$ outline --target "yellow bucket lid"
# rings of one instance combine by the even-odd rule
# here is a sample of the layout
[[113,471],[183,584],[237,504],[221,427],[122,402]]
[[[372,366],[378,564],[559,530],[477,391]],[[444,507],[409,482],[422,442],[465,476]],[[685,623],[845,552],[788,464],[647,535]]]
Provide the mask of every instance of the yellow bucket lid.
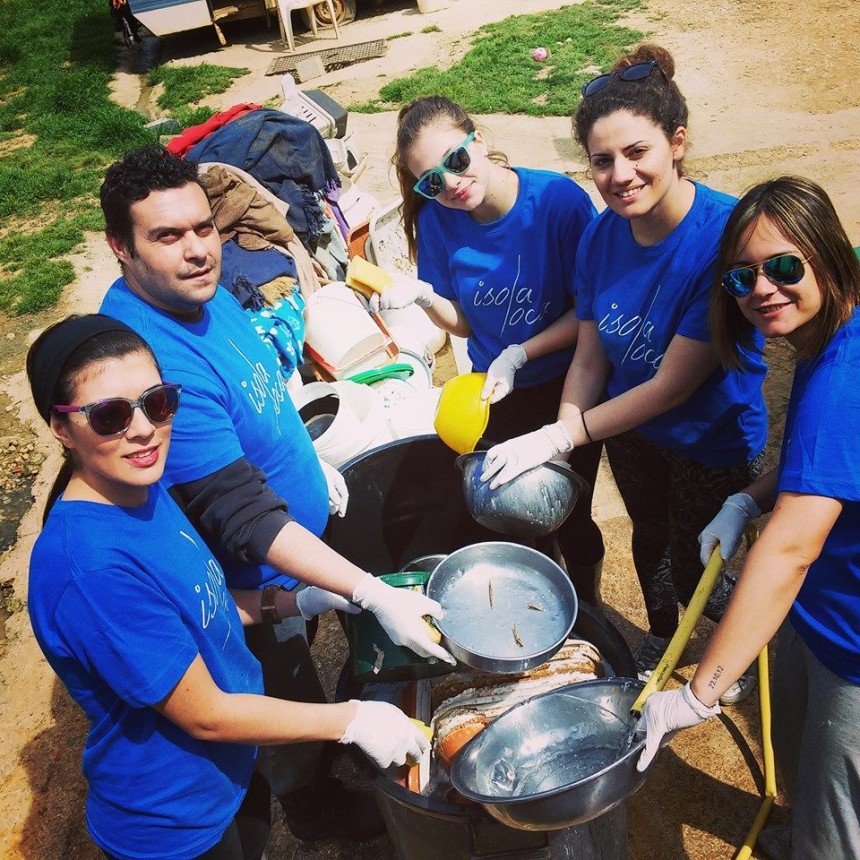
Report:
[[487,373],[467,373],[455,377],[447,381],[442,388],[434,421],[434,426],[440,438],[451,448],[459,454],[464,454],[473,451],[484,432],[489,420],[489,400],[482,400],[480,395],[486,380]]

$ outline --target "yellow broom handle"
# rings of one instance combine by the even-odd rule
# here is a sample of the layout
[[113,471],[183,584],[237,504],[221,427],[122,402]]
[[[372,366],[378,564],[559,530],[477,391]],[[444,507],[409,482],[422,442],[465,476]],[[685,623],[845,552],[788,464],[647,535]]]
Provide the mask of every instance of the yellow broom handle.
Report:
[[764,768],[764,792],[759,810],[743,842],[735,856],[735,860],[747,860],[751,857],[758,836],[768,817],[776,797],[776,789],[775,766],[771,735],[771,708],[768,663],[768,650],[766,645],[760,653],[757,660],[761,719],[762,749]]
[[723,566],[718,544],[714,550],[693,595],[665,652],[631,709],[631,714],[640,715],[646,699],[652,692],[662,690],[680,658],[702,613]]

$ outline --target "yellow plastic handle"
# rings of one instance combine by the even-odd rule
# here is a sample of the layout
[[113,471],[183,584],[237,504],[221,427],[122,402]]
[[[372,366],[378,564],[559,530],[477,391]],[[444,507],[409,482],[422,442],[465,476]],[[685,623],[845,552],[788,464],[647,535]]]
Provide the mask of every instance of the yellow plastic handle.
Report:
[[428,725],[419,719],[415,718],[409,718],[412,723],[423,732],[423,733],[428,740],[432,740],[433,732],[432,728]]
[[[433,731],[431,727],[422,721],[416,718],[409,718],[412,723],[424,734],[428,741],[432,741]],[[406,757],[406,765],[410,767],[418,766],[420,760],[410,755]]]
[[434,644],[441,644],[442,635],[430,616],[424,616],[424,620],[427,627],[429,637]]
[[702,613],[723,565],[718,543],[712,554],[694,593],[664,654],[645,686],[631,708],[631,715],[640,716],[646,699],[652,692],[662,690],[680,658]]

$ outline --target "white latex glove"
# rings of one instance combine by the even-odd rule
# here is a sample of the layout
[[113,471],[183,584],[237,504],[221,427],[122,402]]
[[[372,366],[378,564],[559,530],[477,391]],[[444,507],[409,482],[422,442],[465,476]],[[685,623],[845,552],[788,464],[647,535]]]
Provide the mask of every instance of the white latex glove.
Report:
[[536,431],[514,438],[490,448],[485,457],[483,471],[479,479],[485,482],[491,479],[490,488],[495,489],[523,473],[550,460],[559,455],[573,450],[573,445],[562,423],[557,422],[545,426]]
[[409,758],[417,761],[428,748],[430,743],[421,730],[398,708],[388,702],[350,700],[357,705],[356,713],[338,742],[344,744],[355,743],[382,769],[394,764],[401,765]]
[[708,707],[698,700],[688,682],[683,688],[666,692],[655,692],[648,697],[642,711],[642,727],[646,732],[646,740],[645,747],[637,763],[637,770],[641,772],[648,767],[660,747],[665,745],[678,730],[694,726],[721,712],[719,704]]
[[731,559],[738,549],[746,527],[748,523],[760,516],[761,512],[755,501],[747,493],[741,492],[728,497],[719,512],[698,536],[700,547],[700,556],[703,566],[707,565],[718,542],[721,556],[724,561]]
[[349,493],[344,479],[340,472],[333,466],[320,458],[319,461],[328,486],[329,509],[329,514],[336,514],[340,517],[344,517],[347,509],[349,497]]
[[505,348],[490,365],[487,371],[487,377],[481,393],[481,399],[489,399],[491,404],[500,401],[513,390],[515,373],[524,366],[528,359],[525,349],[520,344],[512,344]]
[[373,294],[370,299],[370,306],[372,311],[377,312],[381,310],[395,310],[404,308],[414,303],[420,307],[429,308],[433,302],[434,292],[430,283],[403,275],[394,275],[393,283],[380,294]]
[[457,661],[445,649],[431,639],[431,629],[423,616],[441,619],[444,613],[439,603],[424,595],[408,589],[395,588],[369,573],[355,588],[352,598],[353,602],[374,614],[382,627],[395,644],[408,647],[420,656],[437,658],[454,665]]
[[361,611],[359,607],[352,603],[344,597],[316,586],[309,586],[296,593],[296,606],[303,619],[308,620],[329,610],[344,611],[349,614],[356,614]]

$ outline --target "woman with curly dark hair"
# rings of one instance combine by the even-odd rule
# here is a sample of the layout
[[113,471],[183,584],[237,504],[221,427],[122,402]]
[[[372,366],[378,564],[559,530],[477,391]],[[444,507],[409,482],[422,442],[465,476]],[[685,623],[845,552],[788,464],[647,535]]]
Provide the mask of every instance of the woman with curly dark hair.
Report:
[[[611,71],[586,82],[574,121],[575,137],[587,154],[591,175],[607,207],[585,231],[577,256],[576,272],[579,339],[555,423],[490,450],[484,476],[497,485],[538,464],[603,439],[611,468],[633,526],[633,560],[643,593],[650,628],[635,655],[640,679],[648,678],[678,625],[678,601],[687,604],[701,575],[697,537],[728,494],[746,485],[760,473],[767,426],[761,387],[765,369],[760,351],[744,349],[738,368],[722,369],[708,329],[708,295],[719,238],[736,200],[687,178],[682,165],[688,148],[688,106],[674,79],[674,61],[668,50],[645,43],[617,62]],[[721,617],[734,582],[724,573],[715,588],[705,613],[715,621]],[[724,695],[724,702],[740,701],[752,688],[751,676]]]

